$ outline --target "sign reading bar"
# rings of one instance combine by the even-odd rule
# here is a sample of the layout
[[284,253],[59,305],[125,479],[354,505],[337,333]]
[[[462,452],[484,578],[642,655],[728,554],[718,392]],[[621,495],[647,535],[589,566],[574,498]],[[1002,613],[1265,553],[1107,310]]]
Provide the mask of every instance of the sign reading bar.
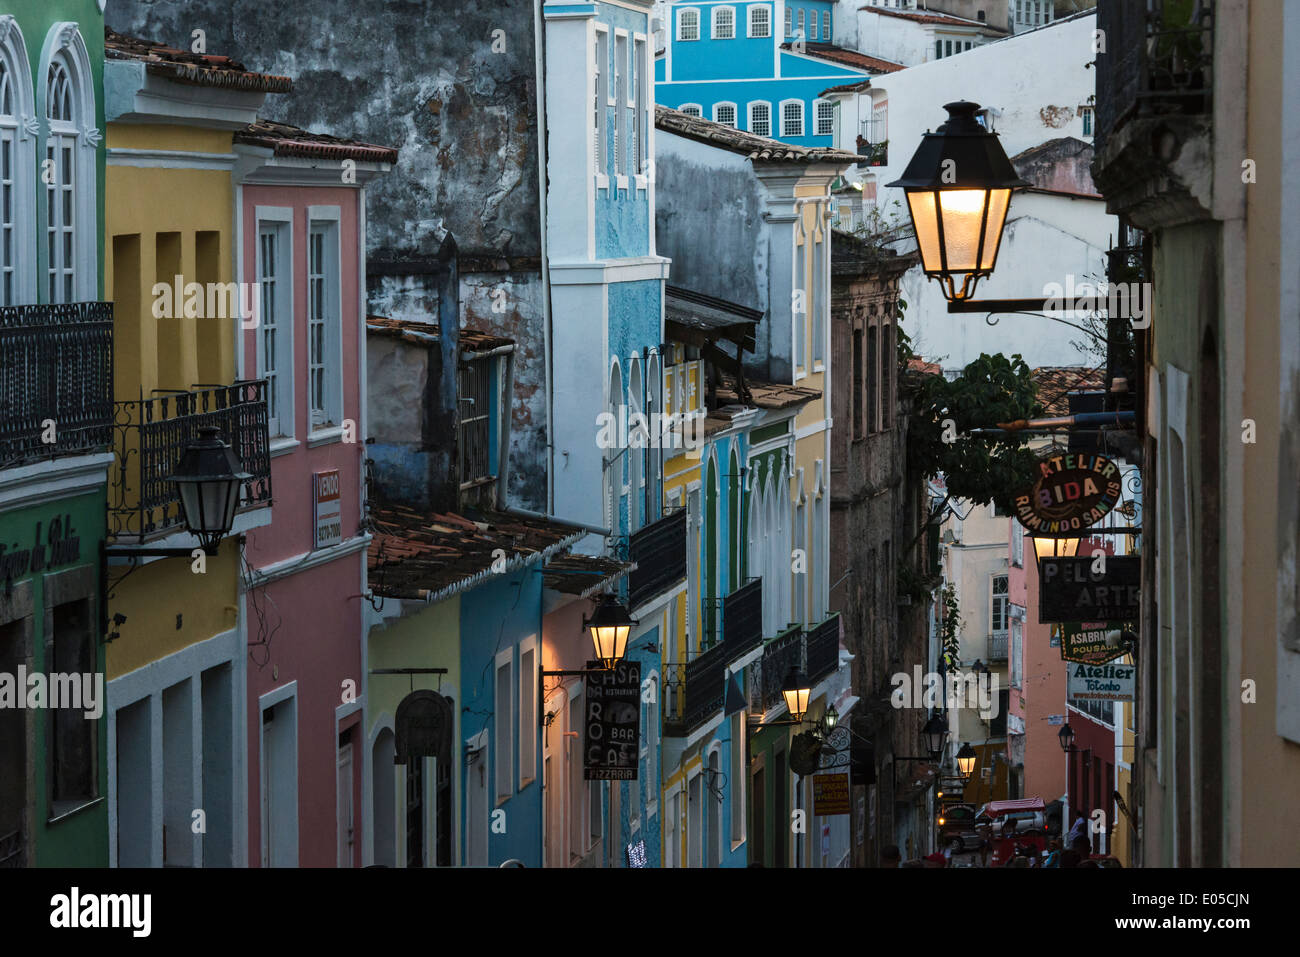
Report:
[[1120,644],[1113,645],[1107,644],[1106,637],[1107,633],[1116,630],[1120,627],[1118,623],[1095,622],[1061,624],[1063,636],[1061,655],[1063,661],[1097,664],[1109,662],[1121,657],[1127,652]]
[[1070,699],[1084,700],[1132,701],[1134,697],[1136,666],[1112,663],[1097,665],[1078,663],[1070,663],[1067,693]]
[[640,663],[623,660],[612,671],[601,669],[598,662],[588,662],[588,673],[584,675],[585,700],[584,780],[636,780],[638,768],[641,681]]
[[315,524],[315,548],[323,548],[341,543],[341,499],[339,473],[338,468],[313,473],[313,489]]
[[1049,536],[1083,529],[1094,524],[1111,511],[1120,500],[1122,489],[1120,468],[1111,460],[1102,455],[1078,452],[1053,455],[1039,461],[1037,479],[1032,487],[1015,498],[1016,517],[1023,526],[1033,533]]
[[813,776],[813,812],[815,816],[850,814],[850,800],[849,775],[844,773],[822,773]]
[[1110,556],[1106,559],[1104,575],[1093,572],[1093,558],[1043,558],[1039,564],[1040,599],[1039,622],[1130,622],[1140,618],[1140,558],[1136,556]]

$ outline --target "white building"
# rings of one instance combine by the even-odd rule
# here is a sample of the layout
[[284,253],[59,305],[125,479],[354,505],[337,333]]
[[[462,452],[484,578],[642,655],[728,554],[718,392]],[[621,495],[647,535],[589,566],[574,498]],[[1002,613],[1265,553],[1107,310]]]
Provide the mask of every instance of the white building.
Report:
[[[870,80],[869,86],[825,94],[837,104],[837,146],[866,155],[857,137],[875,145],[870,154],[879,166],[861,166],[848,174],[855,185],[836,194],[841,228],[873,228],[882,220],[910,228],[903,191],[884,186],[899,177],[925,134],[946,120],[943,104],[960,99],[974,100],[985,109],[982,115],[1023,177],[1035,184],[1013,197],[993,276],[979,282],[975,298],[1027,298],[1050,295],[1052,283],[1067,289],[1104,279],[1106,250],[1118,236],[1118,221],[1108,213],[1089,176],[1095,75],[1090,67],[1096,16],[1090,11],[1017,36],[978,46],[962,56],[928,62]],[[949,372],[959,370],[982,353],[1021,354],[1032,367],[1082,365],[1088,358],[1071,344],[1084,334],[1047,318],[1021,315],[1001,316],[990,326],[981,314],[950,315],[938,285],[927,280],[918,265],[904,277],[900,291],[907,305],[903,326],[918,353]],[[1057,313],[1057,318],[1079,324],[1081,313]]]

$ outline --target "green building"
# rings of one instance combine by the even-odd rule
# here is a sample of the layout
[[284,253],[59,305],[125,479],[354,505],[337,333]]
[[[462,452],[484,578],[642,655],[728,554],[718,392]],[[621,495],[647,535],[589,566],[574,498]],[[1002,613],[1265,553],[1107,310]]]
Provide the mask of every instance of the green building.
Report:
[[97,0],[1,0],[0,5],[0,867],[108,865],[106,745],[102,550],[112,454],[112,308],[102,298],[103,189],[103,16]]

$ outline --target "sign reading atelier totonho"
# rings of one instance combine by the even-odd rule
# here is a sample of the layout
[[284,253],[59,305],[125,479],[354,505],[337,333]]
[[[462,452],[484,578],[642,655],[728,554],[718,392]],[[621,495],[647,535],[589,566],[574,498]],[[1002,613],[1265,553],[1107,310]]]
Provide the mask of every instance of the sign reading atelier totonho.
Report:
[[1015,498],[1016,517],[1025,528],[1036,534],[1051,535],[1076,531],[1093,525],[1112,510],[1121,498],[1122,486],[1120,468],[1106,456],[1086,453],[1063,453],[1040,459],[1036,481],[1030,490]]
[[1067,694],[1070,699],[1083,700],[1133,701],[1134,696],[1136,666],[1114,663],[1095,665],[1073,662],[1069,666]]

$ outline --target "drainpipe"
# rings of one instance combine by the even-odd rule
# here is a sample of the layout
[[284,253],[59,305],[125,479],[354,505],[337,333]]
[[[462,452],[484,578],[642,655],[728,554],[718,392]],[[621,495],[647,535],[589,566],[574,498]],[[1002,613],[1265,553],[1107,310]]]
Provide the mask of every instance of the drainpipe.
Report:
[[540,236],[541,244],[541,275],[543,287],[544,381],[546,412],[546,494],[544,509],[549,513],[554,507],[554,432],[552,378],[552,307],[549,268],[547,216],[548,157],[545,102],[546,88],[545,29],[542,7],[545,0],[534,0],[535,35],[537,43],[535,56],[537,76],[536,90],[537,108]]
[[503,512],[521,517],[544,521],[553,522],[569,525],[600,535],[607,538],[612,536],[612,531],[608,528],[566,519],[540,512],[513,507],[502,508]]

